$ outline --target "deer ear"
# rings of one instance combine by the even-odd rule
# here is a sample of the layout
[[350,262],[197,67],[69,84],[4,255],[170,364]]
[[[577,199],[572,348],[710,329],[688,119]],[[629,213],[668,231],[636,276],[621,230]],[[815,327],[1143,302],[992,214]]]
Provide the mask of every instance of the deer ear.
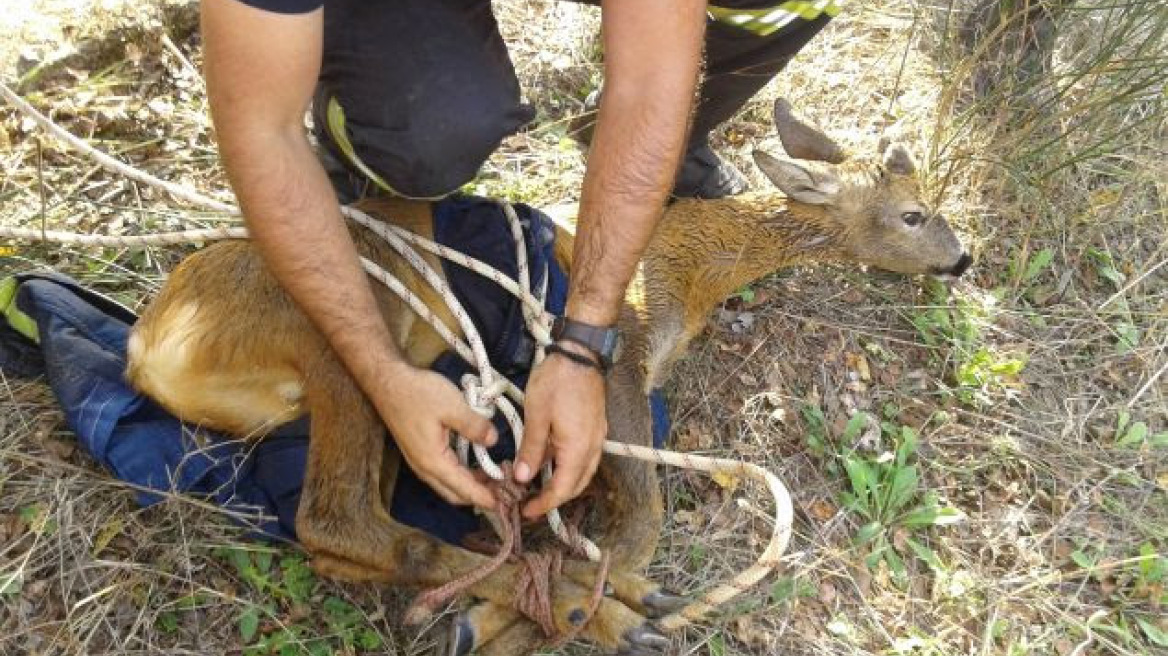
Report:
[[755,162],[772,183],[793,200],[812,205],[827,205],[834,201],[840,191],[840,183],[833,173],[823,170],[814,170],[794,161],[776,158],[762,151],[754,151],[753,156]]
[[881,141],[881,152],[884,168],[892,173],[900,175],[912,175],[916,170],[916,165],[911,155],[905,146],[898,143],[891,143],[882,138]]

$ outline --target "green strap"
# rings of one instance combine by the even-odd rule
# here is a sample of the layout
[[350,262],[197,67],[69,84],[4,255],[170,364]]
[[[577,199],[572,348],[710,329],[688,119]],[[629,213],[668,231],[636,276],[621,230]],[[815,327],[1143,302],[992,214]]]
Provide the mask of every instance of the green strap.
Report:
[[389,193],[396,193],[381,176],[374,172],[358,157],[345,129],[345,117],[343,109],[335,97],[329,97],[326,113],[327,128],[331,138],[345,156],[353,165],[378,186]]
[[779,5],[768,8],[756,9],[739,9],[710,6],[707,9],[709,15],[715,21],[740,28],[761,36],[768,36],[797,19],[808,21],[813,20],[822,15],[834,17],[840,13],[842,0],[790,0]]
[[326,125],[329,135],[333,141],[352,165],[384,191],[396,196],[413,200],[438,200],[446,196],[424,197],[412,197],[402,193],[395,189],[361,160],[350,141],[345,127],[346,121],[343,109],[335,97],[330,97],[326,109]]
[[18,287],[16,278],[11,277],[0,280],[0,316],[4,317],[8,324],[20,334],[39,344],[39,336],[38,327],[31,317],[18,309],[15,298]]

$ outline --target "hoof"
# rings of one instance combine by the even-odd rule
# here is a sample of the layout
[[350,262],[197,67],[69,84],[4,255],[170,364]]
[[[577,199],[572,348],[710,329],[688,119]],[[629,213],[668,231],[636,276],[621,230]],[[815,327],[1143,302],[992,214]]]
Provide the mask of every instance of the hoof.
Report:
[[645,609],[647,616],[652,619],[658,619],[679,610],[684,607],[689,603],[689,598],[662,590],[658,590],[645,595],[642,600],[642,604]]
[[627,644],[618,652],[619,656],[646,656],[659,653],[670,645],[670,640],[647,623],[626,632],[623,637]]
[[474,646],[474,631],[467,618],[464,614],[460,613],[450,623],[448,630],[440,637],[433,656],[465,656],[470,653]]

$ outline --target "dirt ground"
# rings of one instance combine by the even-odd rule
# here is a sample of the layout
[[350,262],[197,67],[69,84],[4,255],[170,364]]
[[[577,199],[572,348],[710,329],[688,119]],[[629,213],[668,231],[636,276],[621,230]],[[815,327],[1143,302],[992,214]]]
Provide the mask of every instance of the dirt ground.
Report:
[[[985,12],[964,1],[940,4],[857,0],[737,118],[718,131],[714,144],[762,189],[768,184],[749,160],[753,148],[781,151],[769,124],[770,102],[780,94],[856,153],[872,153],[881,134],[902,138],[916,150],[932,195],[978,259],[970,274],[952,286],[836,264],[783,271],[744,289],[717,311],[668,386],[675,449],[748,459],[775,471],[793,491],[796,531],[783,570],[733,603],[720,617],[675,636],[669,654],[1118,655],[1168,653],[1168,216],[1165,122],[1168,10],[1160,1],[1006,3]],[[178,497],[143,510],[130,491],[80,452],[44,384],[0,374],[0,654],[424,654],[432,648],[436,631],[402,626],[403,592],[316,579],[299,550],[249,541],[231,519],[196,500]],[[0,20],[0,78],[76,135],[157,176],[227,198],[206,111],[195,1],[38,0],[5,4]],[[537,125],[505,142],[470,190],[545,207],[576,199],[585,161],[568,128],[601,76],[595,9],[551,0],[502,0],[494,4],[527,96],[539,110]],[[8,105],[0,105],[0,225],[135,235],[230,222],[105,171],[45,135]],[[738,482],[667,470],[669,522],[650,575],[678,591],[696,592],[752,561],[768,529],[759,491]],[[196,246],[138,249],[72,248],[0,241],[0,274],[49,266],[138,308],[156,293],[167,272]],[[578,643],[564,653],[593,653]]]

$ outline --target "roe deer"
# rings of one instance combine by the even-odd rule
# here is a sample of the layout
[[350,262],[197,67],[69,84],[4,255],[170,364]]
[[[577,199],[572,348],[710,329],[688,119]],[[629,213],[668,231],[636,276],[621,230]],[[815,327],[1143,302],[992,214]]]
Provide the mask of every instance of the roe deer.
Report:
[[[135,327],[129,346],[128,380],[181,418],[257,440],[267,429],[308,412],[312,416],[308,466],[297,518],[297,533],[322,575],[419,587],[443,584],[490,560],[397,523],[389,516],[384,495],[393,489],[399,457],[385,447],[386,434],[378,416],[322,337],[272,277],[249,241],[231,241],[210,246],[181,262]],[[660,383],[717,304],[739,287],[784,266],[816,260],[854,261],[909,274],[961,275],[972,261],[946,222],[922,203],[911,158],[901,146],[884,146],[878,161],[843,161],[843,152],[821,133],[796,121],[782,101],[775,105],[775,121],[788,153],[804,162],[755,153],[755,161],[780,191],[714,200],[678,200],[669,206],[628,291],[620,322],[625,338],[625,352],[606,385],[609,439],[650,446],[652,425],[644,395]],[[640,576],[655,552],[663,519],[662,493],[652,464],[606,456],[595,480],[601,490],[599,547],[612,553],[611,591],[580,634],[607,649],[642,654],[669,644],[647,620],[675,609],[684,601]],[[476,647],[484,654],[529,654],[542,639],[536,626],[510,608],[518,567],[508,564],[469,590],[480,602],[458,617],[446,637],[445,653],[461,656]],[[432,330],[385,288],[376,287],[378,302],[395,339],[414,365],[428,366],[446,347]],[[566,632],[584,617],[597,569],[588,563],[570,562],[554,584],[553,603],[556,626]],[[359,227],[351,231],[361,254],[391,271],[428,302],[449,325],[456,326],[435,295],[388,246]],[[432,235],[430,204],[379,198],[362,202],[361,209],[428,237]],[[555,257],[567,272],[571,268],[572,233],[560,228]]]

